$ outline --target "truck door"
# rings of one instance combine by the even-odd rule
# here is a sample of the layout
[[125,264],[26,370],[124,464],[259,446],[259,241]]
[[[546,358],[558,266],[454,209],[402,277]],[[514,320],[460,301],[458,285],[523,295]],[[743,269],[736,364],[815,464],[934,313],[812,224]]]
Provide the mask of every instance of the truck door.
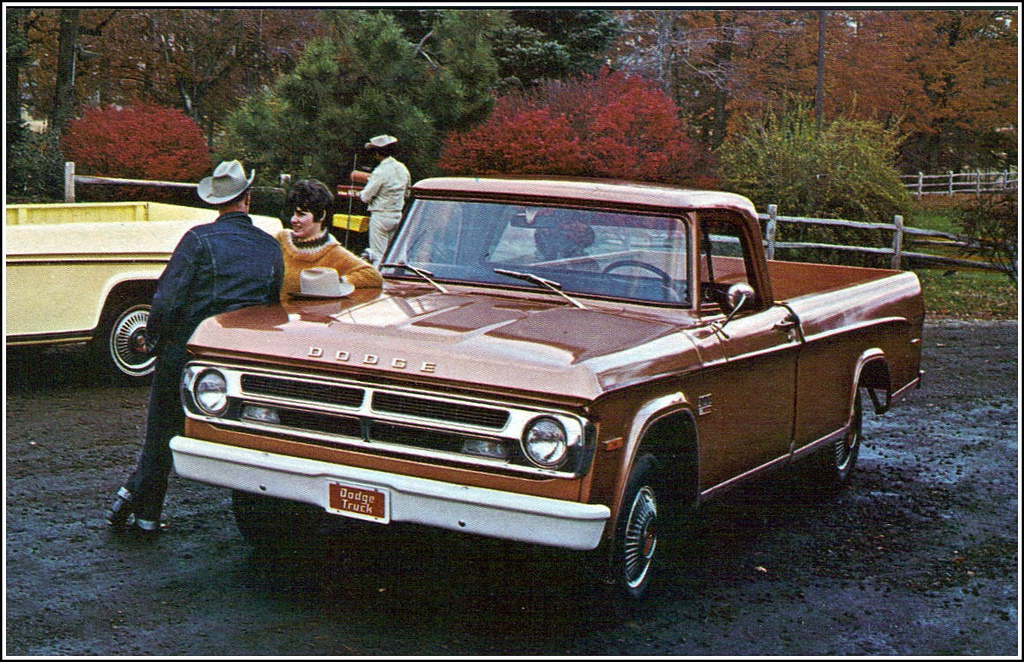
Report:
[[[754,238],[745,234],[742,219],[719,215],[713,219],[705,218],[699,223],[701,314],[709,323],[700,333],[703,343],[717,343],[722,359],[704,384],[708,391],[704,407],[698,422],[702,444],[702,489],[713,489],[760,467],[787,459],[791,448],[795,410],[796,371],[800,345],[789,310],[771,303],[771,294],[757,268],[764,261],[751,251],[764,251]],[[725,294],[730,286],[746,282],[753,290],[753,295],[727,323]]]

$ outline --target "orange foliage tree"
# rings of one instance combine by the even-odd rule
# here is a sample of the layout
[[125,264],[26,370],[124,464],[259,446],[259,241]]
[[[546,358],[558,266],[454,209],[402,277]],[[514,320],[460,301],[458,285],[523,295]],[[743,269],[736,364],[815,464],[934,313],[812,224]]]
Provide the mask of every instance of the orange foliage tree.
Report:
[[[246,95],[257,92],[294,67],[307,42],[323,34],[319,10],[255,7],[225,8],[152,8],[115,5],[111,7],[74,9],[79,15],[78,53],[74,82],[76,101],[86,105],[128,104],[137,99],[181,109],[203,126],[209,136]],[[34,118],[41,119],[51,114],[57,65],[56,58],[60,9],[45,7],[21,9],[18,24],[28,47],[26,63],[18,68],[23,106]]]
[[706,187],[714,184],[713,161],[710,151],[687,137],[676,106],[660,89],[644,79],[606,71],[595,76],[545,84],[530,93],[515,93],[500,98],[490,118],[472,130],[450,134],[447,138],[438,165],[444,171],[456,174],[540,174],[628,179]]
[[[1016,162],[1017,86],[1017,12],[1008,9],[884,10],[829,9],[825,14],[824,119],[840,117],[878,122],[897,128],[903,139],[899,161],[903,170],[934,172],[950,169],[1003,167]],[[815,95],[819,10],[626,10],[619,14],[627,26],[612,55],[617,66],[655,79],[679,106],[688,123],[702,141],[716,148],[748,118],[781,111],[795,97],[811,102]]]

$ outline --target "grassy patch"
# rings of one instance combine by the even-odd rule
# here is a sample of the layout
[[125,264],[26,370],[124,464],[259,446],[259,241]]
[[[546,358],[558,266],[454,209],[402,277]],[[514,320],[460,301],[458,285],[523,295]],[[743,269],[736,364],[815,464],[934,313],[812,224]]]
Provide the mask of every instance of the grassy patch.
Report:
[[[987,271],[972,271],[964,270],[948,271],[942,268],[915,269],[921,281],[924,292],[926,310],[929,318],[944,317],[962,319],[1017,319],[1019,312],[1018,286],[1004,274]],[[908,215],[908,224],[915,227],[951,233],[960,233],[961,229],[957,219],[958,210],[966,203],[963,196],[925,196]]]
[[950,196],[925,196],[913,202],[912,207],[906,217],[907,224],[916,227],[946,232],[956,233],[961,231],[956,220],[958,213],[973,201],[973,196],[958,195],[951,197]]
[[969,204],[972,200],[964,196],[955,196],[951,198],[946,196],[925,196],[922,200],[914,202],[912,210],[907,214],[905,221],[910,226],[924,229],[957,234],[963,233],[958,218],[965,206]]
[[921,269],[916,271],[921,281],[924,294],[926,311],[929,318],[947,317],[961,319],[1018,319],[1019,305],[1018,285],[1009,279],[1006,275],[993,272],[969,271],[945,271],[941,269]]

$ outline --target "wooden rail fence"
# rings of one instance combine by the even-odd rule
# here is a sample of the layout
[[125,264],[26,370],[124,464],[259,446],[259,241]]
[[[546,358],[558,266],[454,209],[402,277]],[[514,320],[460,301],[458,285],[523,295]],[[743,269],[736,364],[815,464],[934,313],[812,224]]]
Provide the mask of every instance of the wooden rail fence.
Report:
[[[893,224],[857,222],[847,220],[778,216],[777,205],[768,205],[767,214],[760,214],[759,219],[764,225],[764,244],[768,259],[776,259],[776,249],[826,249],[891,256],[891,268],[902,269],[905,259],[922,268],[961,268],[1005,272],[1017,280],[1017,259],[1016,246],[1003,248],[1012,256],[1012,265],[1004,265],[949,255],[950,252],[961,254],[966,250],[974,250],[995,244],[966,236],[904,226],[903,216],[895,215]],[[884,247],[851,246],[809,242],[783,242],[778,239],[779,225],[788,223],[892,231],[892,243]],[[157,186],[195,189],[197,184],[97,177],[74,175],[74,162],[67,162],[65,166],[65,200],[74,203],[76,184],[130,185]],[[928,247],[937,252],[928,253],[905,250],[907,246]],[[282,190],[290,185],[290,175],[281,174]],[[1016,172],[1011,183],[1016,187]],[[1005,186],[1008,180],[1004,177],[1002,182]]]
[[[75,162],[65,162],[64,187],[65,202],[71,203],[75,202],[76,185],[101,185],[124,186],[149,186],[153,187],[192,190],[197,190],[198,183],[172,182],[149,180],[139,180],[93,176],[75,175]],[[280,177],[280,188],[275,190],[284,190],[290,186],[291,176],[283,173]],[[267,187],[253,187],[257,188],[269,188]]]
[[[978,259],[952,256],[948,253],[962,254],[966,251],[1000,246],[997,242],[944,232],[907,227],[901,215],[896,215],[892,224],[829,219],[779,216],[777,205],[768,205],[767,213],[758,215],[764,225],[764,243],[768,259],[776,259],[776,249],[825,249],[890,256],[890,266],[894,269],[904,268],[904,262],[908,261],[921,268],[961,268],[979,270],[989,270],[1007,273],[1017,281],[1017,255],[1016,246],[1001,246],[1003,253],[1012,256],[1010,264],[997,264]],[[853,246],[810,242],[779,242],[779,226],[786,223],[888,231],[892,233],[891,245],[881,247]],[[907,247],[929,248],[936,252],[907,251]]]
[[938,175],[926,175],[920,172],[916,175],[906,175],[901,177],[905,187],[918,198],[924,195],[946,195],[951,196],[956,193],[972,194],[995,193],[1006,191],[1017,190],[1019,179],[1018,171],[984,172],[979,171],[955,173],[951,171]]

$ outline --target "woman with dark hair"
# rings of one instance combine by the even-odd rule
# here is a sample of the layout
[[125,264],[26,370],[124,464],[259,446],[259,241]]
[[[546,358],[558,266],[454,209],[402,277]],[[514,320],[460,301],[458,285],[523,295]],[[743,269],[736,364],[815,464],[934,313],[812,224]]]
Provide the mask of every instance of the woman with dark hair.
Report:
[[378,288],[382,286],[382,278],[375,268],[346,249],[328,232],[329,211],[334,199],[332,194],[326,185],[315,179],[297,181],[288,193],[287,202],[293,213],[291,219],[291,229],[282,230],[276,236],[281,246],[285,269],[282,297],[300,291],[300,278],[302,270],[317,267],[330,267],[337,271],[342,281],[346,281],[356,288]]

